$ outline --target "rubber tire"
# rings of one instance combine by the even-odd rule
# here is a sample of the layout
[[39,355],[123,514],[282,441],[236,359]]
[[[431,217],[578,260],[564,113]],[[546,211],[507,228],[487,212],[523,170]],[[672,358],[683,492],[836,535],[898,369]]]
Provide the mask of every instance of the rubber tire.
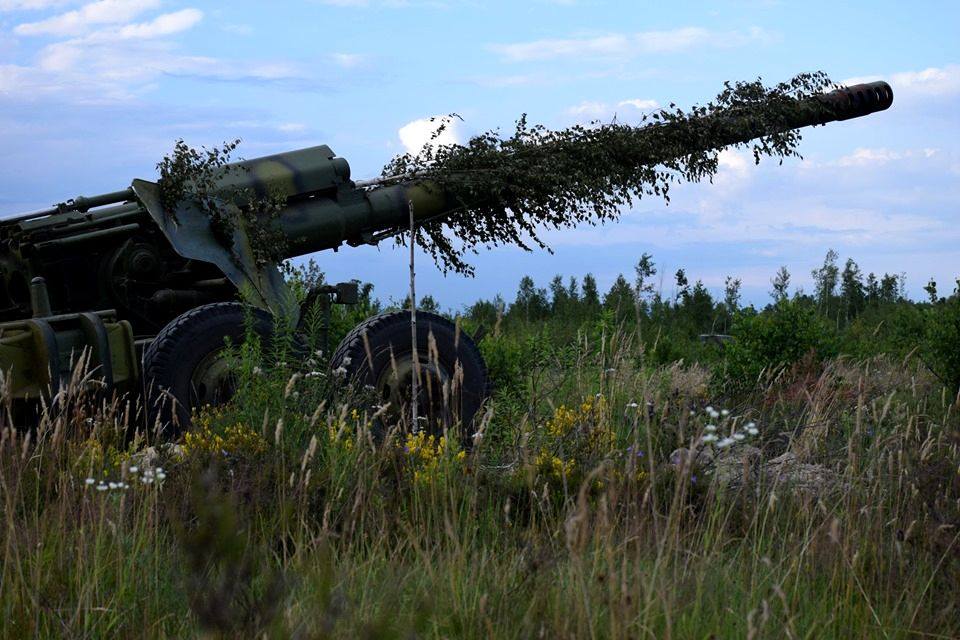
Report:
[[144,353],[143,367],[149,422],[151,430],[159,419],[163,436],[175,437],[191,426],[191,380],[196,368],[208,354],[225,346],[227,338],[233,346],[241,344],[245,340],[247,316],[251,318],[252,330],[265,340],[273,336],[274,322],[272,316],[265,311],[235,302],[205,304],[181,314],[163,328]]
[[[407,310],[376,315],[355,326],[340,343],[332,356],[330,365],[332,370],[345,369],[347,379],[357,384],[374,386],[385,368],[391,366],[391,350],[397,360],[411,354],[411,337],[410,314]],[[436,344],[439,363],[449,372],[455,371],[458,360],[463,372],[463,380],[459,392],[457,412],[461,425],[471,426],[475,417],[493,391],[484,359],[473,339],[449,320],[434,313],[417,311],[417,346],[421,361],[428,361],[428,338],[432,332]],[[462,429],[461,436],[465,447],[471,444],[470,429]],[[375,424],[373,429],[382,436],[387,425]],[[372,357],[371,363],[364,341],[365,333]]]

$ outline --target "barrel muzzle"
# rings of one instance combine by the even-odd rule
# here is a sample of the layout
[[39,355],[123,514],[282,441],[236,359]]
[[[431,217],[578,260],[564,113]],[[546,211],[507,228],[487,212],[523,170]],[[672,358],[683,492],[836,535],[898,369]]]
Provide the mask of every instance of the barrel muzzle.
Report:
[[827,105],[834,114],[836,120],[845,120],[865,116],[876,112],[885,110],[891,106],[893,99],[893,91],[889,84],[883,81],[853,85],[834,91],[819,97],[822,102]]

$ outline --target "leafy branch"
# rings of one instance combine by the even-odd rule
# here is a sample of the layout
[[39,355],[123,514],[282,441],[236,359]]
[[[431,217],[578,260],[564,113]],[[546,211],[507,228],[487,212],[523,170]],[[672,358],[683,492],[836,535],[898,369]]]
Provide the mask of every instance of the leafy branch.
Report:
[[160,198],[164,211],[175,223],[179,223],[176,211],[186,202],[190,202],[209,218],[212,232],[217,242],[230,251],[233,259],[238,260],[234,237],[239,227],[246,230],[257,267],[279,262],[287,257],[288,240],[276,225],[272,224],[287,204],[285,195],[278,192],[271,192],[264,196],[258,196],[252,187],[224,187],[224,180],[236,172],[243,171],[249,173],[249,169],[231,163],[231,157],[241,141],[237,139],[212,148],[202,147],[198,149],[189,146],[181,139],[177,139],[173,151],[158,163]]
[[[541,125],[530,125],[524,114],[508,138],[493,130],[473,137],[465,144],[426,145],[419,153],[398,156],[385,166],[381,175],[415,179],[440,185],[461,207],[450,215],[421,223],[416,237],[443,270],[471,274],[473,270],[464,258],[467,251],[475,254],[479,246],[515,245],[530,251],[531,245],[550,250],[538,235],[543,229],[562,229],[584,224],[595,225],[617,219],[623,209],[645,196],[661,197],[668,203],[672,184],[710,180],[718,173],[718,153],[725,148],[750,148],[757,163],[763,155],[775,158],[799,157],[800,132],[788,126],[797,110],[814,108],[802,100],[819,94],[832,84],[823,72],[802,74],[769,88],[760,81],[728,83],[712,102],[684,111],[675,105],[643,116],[638,126],[595,122],[552,131]],[[444,119],[431,140],[435,141],[448,121]]]

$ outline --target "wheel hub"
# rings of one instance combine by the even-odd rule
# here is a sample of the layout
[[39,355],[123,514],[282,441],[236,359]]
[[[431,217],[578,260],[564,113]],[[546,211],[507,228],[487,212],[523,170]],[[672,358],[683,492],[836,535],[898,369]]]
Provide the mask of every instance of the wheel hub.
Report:
[[[434,362],[424,362],[424,357],[419,364],[419,373],[417,399],[417,412],[421,423],[419,427],[431,432],[441,432],[450,409],[444,399],[444,390],[449,388],[450,374],[445,367]],[[382,371],[375,386],[378,396],[383,403],[390,403],[388,413],[393,421],[399,422],[403,411],[411,406],[413,380],[416,368],[411,354],[396,359]]]
[[191,398],[193,407],[222,404],[231,399],[236,390],[236,376],[229,358],[225,350],[219,349],[206,355],[195,368],[191,378]]

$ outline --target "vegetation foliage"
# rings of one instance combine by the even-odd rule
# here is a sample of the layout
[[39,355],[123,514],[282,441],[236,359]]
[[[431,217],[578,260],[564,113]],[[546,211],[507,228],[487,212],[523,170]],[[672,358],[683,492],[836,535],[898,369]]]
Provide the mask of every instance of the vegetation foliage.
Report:
[[[573,282],[558,278],[544,288],[525,278],[514,302],[480,301],[458,317],[465,330],[487,327],[482,345],[498,385],[490,412],[464,435],[412,433],[403,425],[380,441],[370,433],[375,410],[360,408],[317,352],[295,363],[281,345],[265,348],[252,337],[235,351],[239,394],[231,404],[196,416],[197,428],[177,443],[156,443],[136,406],[101,398],[81,370],[29,432],[3,424],[0,439],[0,637],[560,637],[906,637],[960,635],[960,445],[957,391],[929,372],[926,355],[956,351],[954,297],[918,303],[903,299],[898,285],[885,296],[868,293],[855,314],[838,285],[815,288],[816,296],[790,291],[764,309],[740,309],[734,279],[719,301],[701,284],[677,275],[675,292],[645,287],[658,265],[647,255],[637,271],[643,285],[620,278],[604,296],[590,275]],[[335,324],[380,307],[367,289],[360,311],[335,307]],[[722,345],[698,340],[701,331],[732,332],[736,341]],[[323,275],[310,268],[292,270],[293,288]],[[774,460],[791,460],[791,474],[772,472]],[[738,361],[765,374],[734,374]]]
[[[472,138],[465,144],[426,145],[419,153],[397,156],[383,170],[383,177],[414,178],[439,185],[463,206],[457,213],[421,224],[416,238],[445,270],[471,272],[463,253],[479,246],[507,244],[548,248],[538,237],[538,230],[601,223],[617,219],[622,209],[645,195],[669,198],[670,185],[680,181],[696,182],[716,176],[719,151],[727,147],[750,147],[757,163],[763,155],[781,160],[796,155],[801,136],[793,123],[810,105],[803,100],[820,93],[831,84],[824,72],[800,74],[790,80],[767,88],[761,81],[728,83],[712,102],[685,111],[674,105],[643,116],[638,127],[617,122],[574,126],[554,131],[520,118],[509,137],[492,130]],[[435,138],[447,123],[440,122]]]
[[183,207],[195,207],[210,220],[210,227],[215,240],[229,252],[232,259],[240,264],[240,252],[245,251],[243,242],[238,243],[238,232],[245,236],[257,267],[276,264],[288,257],[288,240],[272,222],[287,205],[287,197],[281,193],[258,194],[252,186],[224,188],[224,183],[248,176],[249,169],[231,162],[231,157],[240,144],[239,139],[215,147],[198,149],[189,146],[181,139],[176,141],[173,150],[158,163],[160,201],[166,215],[176,224],[181,223],[178,217]]

